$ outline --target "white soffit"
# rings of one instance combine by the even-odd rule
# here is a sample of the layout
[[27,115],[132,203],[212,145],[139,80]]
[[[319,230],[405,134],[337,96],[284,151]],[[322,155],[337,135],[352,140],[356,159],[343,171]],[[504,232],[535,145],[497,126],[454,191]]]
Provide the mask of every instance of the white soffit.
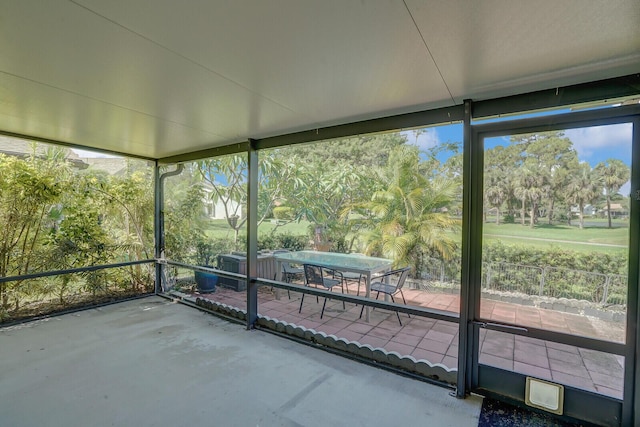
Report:
[[0,130],[120,152],[158,158],[246,140],[387,115],[453,105],[467,98],[482,99],[629,74],[640,70],[640,4],[637,0],[595,1],[426,1],[422,0],[320,1],[275,0],[265,1],[233,0],[51,0],[33,1],[7,0],[0,3]]

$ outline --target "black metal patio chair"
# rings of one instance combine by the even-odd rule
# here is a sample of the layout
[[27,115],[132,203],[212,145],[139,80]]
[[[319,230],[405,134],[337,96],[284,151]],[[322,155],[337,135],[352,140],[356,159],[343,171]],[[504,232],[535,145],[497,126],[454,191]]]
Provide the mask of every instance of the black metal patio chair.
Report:
[[[406,267],[400,269],[392,270],[386,273],[376,277],[376,281],[371,283],[370,288],[371,292],[376,292],[376,301],[378,298],[381,292],[382,293],[390,296],[391,300],[395,303],[394,295],[399,292],[401,295],[404,303],[406,306],[406,301],[402,289],[410,271],[410,267]],[[398,310],[396,312],[400,325],[402,325]],[[364,309],[364,304],[359,315],[361,319]]]
[[[334,287],[340,285],[343,295],[344,293],[344,280],[342,272],[316,265],[308,264],[303,264],[303,268],[305,276],[305,286],[313,286],[330,290]],[[320,317],[322,319],[326,305],[327,299],[325,296]],[[301,313],[303,303],[305,294],[303,293],[302,295],[299,312]],[[346,308],[344,301],[343,302],[343,309]]]
[[304,280],[304,270],[301,268],[292,266],[289,262],[282,262],[282,272],[283,278],[285,282],[290,283],[295,279]]
[[[300,280],[304,280],[304,272],[302,268],[293,266],[288,262],[281,262],[282,268],[282,280],[287,283],[292,283],[296,279]],[[273,250],[271,254],[287,253],[291,251],[284,249]],[[289,299],[291,299],[290,291],[287,289]],[[275,280],[277,276],[276,272],[274,279]]]
[[[346,282],[357,282],[357,294],[359,297],[360,287],[362,282],[365,278],[363,274],[359,273],[351,272],[347,271],[343,271],[342,273],[346,285]],[[347,294],[348,292],[348,286],[347,288]]]

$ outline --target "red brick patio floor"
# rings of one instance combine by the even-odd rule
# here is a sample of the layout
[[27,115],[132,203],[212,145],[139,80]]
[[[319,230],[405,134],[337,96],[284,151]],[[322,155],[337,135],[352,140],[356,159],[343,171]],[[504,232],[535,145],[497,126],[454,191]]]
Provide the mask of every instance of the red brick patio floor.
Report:
[[[299,312],[301,293],[281,291],[278,299],[274,290],[264,287],[259,290],[258,310],[260,314],[350,340],[421,359],[442,364],[450,369],[457,369],[458,339],[458,327],[456,323],[401,314],[401,326],[394,312],[378,309],[370,311],[370,322],[360,318],[361,307],[347,303],[344,309],[340,301],[328,300],[322,320],[320,316],[323,300],[306,294],[301,313]],[[480,337],[480,362],[489,365],[622,399],[624,357],[531,338],[482,329]],[[624,325],[610,324],[584,316],[499,301],[483,300],[481,310],[484,318],[581,335],[623,341]],[[407,289],[404,293],[408,304],[458,313],[459,308],[459,295]],[[192,294],[236,307],[246,309],[246,293],[218,287],[214,294]],[[347,292],[355,294],[357,289],[351,286]]]

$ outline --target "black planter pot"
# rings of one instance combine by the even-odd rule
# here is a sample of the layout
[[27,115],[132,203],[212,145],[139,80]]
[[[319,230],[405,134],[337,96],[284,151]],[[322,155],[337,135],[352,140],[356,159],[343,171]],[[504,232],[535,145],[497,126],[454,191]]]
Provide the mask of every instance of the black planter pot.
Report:
[[198,271],[194,271],[194,275],[197,288],[198,292],[203,293],[214,293],[219,279],[219,276],[213,273],[204,272]]

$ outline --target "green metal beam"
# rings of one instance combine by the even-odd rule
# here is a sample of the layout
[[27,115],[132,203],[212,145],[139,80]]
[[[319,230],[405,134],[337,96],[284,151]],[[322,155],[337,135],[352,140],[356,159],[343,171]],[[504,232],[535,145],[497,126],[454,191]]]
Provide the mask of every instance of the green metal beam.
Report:
[[215,147],[203,150],[183,154],[161,158],[157,160],[161,164],[165,164],[182,163],[213,157],[236,154],[245,152],[249,150],[249,142],[244,141],[219,147]]
[[474,100],[472,115],[474,119],[506,115],[531,111],[550,109],[559,107],[628,97],[640,94],[640,72],[631,75],[574,85],[554,88],[533,92],[486,100]]
[[367,134],[435,125],[457,122],[463,121],[464,113],[462,105],[455,106],[398,115],[334,126],[311,129],[310,130],[257,140],[256,145],[257,149],[267,149],[303,143],[340,138],[351,137],[356,135]]

